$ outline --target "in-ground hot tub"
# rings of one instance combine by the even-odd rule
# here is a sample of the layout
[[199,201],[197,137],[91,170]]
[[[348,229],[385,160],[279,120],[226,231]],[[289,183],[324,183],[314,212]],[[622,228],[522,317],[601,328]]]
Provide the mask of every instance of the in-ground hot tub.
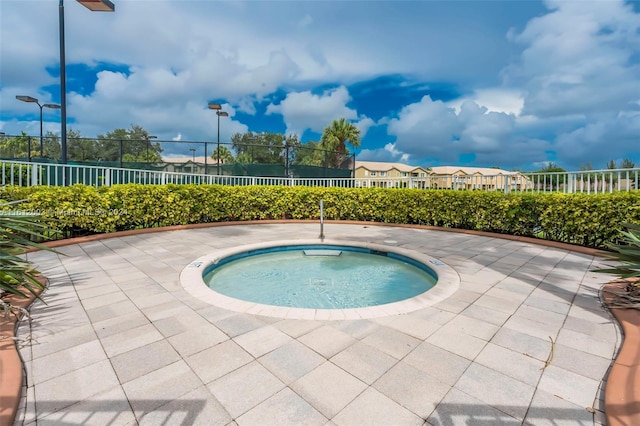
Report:
[[371,318],[411,312],[442,300],[454,292],[459,287],[459,277],[454,270],[442,262],[429,256],[399,247],[369,243],[358,243],[335,240],[294,240],[261,243],[221,250],[202,257],[188,265],[181,273],[181,282],[189,293],[203,301],[229,310],[282,318],[313,319],[348,319]]

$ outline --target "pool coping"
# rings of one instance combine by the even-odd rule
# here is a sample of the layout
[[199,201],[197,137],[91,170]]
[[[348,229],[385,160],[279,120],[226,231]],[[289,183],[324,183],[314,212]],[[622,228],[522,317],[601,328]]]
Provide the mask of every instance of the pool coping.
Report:
[[[640,388],[637,384],[640,377],[640,352],[636,349],[640,343],[640,311],[608,308],[612,313],[624,331],[624,340],[607,376],[607,385],[605,391],[605,413],[608,423],[614,425],[625,425],[637,420],[640,397],[634,390],[634,386],[624,387],[628,383],[636,383],[635,388]],[[13,340],[17,319],[8,320],[0,315],[0,329],[9,331],[4,336],[10,337],[8,344],[0,345],[0,375],[2,382],[0,397],[0,423],[12,424],[16,416],[21,395],[23,378],[22,363]],[[607,252],[602,250],[559,242],[544,240],[528,237],[469,230],[420,225],[384,223],[361,221],[338,221],[331,220],[324,223],[351,224],[367,226],[384,226],[419,229],[459,233],[518,241],[595,256],[606,256]],[[106,239],[152,233],[223,226],[269,224],[319,223],[317,220],[256,220],[252,221],[220,222],[201,224],[181,225],[133,230],[71,238],[44,243],[44,247],[53,248]],[[20,302],[20,306],[27,308],[36,297],[31,297]],[[618,399],[628,402],[624,404],[615,405]],[[602,288],[613,284],[609,283]]]

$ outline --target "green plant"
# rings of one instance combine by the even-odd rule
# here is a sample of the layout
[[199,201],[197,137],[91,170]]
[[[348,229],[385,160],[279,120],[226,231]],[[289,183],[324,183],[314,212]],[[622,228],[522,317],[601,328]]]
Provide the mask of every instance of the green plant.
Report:
[[622,236],[621,243],[617,244],[610,244],[610,248],[615,251],[607,257],[620,263],[618,265],[607,268],[597,269],[593,272],[612,274],[618,276],[622,281],[622,290],[618,291],[610,291],[615,297],[609,305],[615,307],[640,309],[640,225],[625,223],[623,225],[626,230],[621,231]]
[[49,249],[33,241],[32,238],[43,239],[45,234],[50,232],[50,228],[40,222],[40,216],[26,211],[12,209],[23,201],[2,201],[0,205],[0,309],[4,311],[5,316],[16,309],[4,297],[10,294],[27,297],[27,293],[37,296],[39,290],[44,288],[43,283],[38,280],[38,273],[25,258],[20,256],[25,250],[35,247],[42,249]]

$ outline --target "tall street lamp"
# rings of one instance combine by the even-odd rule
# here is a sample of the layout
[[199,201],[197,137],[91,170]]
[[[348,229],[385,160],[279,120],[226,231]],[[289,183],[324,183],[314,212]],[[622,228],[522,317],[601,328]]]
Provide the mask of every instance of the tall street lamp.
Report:
[[[38,99],[31,97],[32,96],[17,95],[16,98],[21,101],[29,103],[36,103],[40,109],[40,158],[43,158],[43,108],[58,109],[62,107],[57,104],[45,103],[47,104],[40,104]],[[31,158],[30,148],[29,150],[28,156],[29,162]]]
[[196,150],[197,149],[193,148],[188,149],[192,152],[192,163],[191,172],[194,173],[195,165],[195,154]]
[[[62,164],[67,164],[67,146],[66,123],[67,118],[66,107],[66,72],[65,49],[64,13],[64,0],[59,0],[59,31],[60,53],[60,83],[61,121],[61,160]],[[92,11],[100,11],[115,12],[115,6],[110,0],[75,0]]]
[[150,139],[157,139],[157,136],[151,135],[147,135],[146,138],[146,158],[147,166],[149,169],[150,158],[149,153],[150,143]]
[[228,113],[221,110],[221,105],[216,103],[208,103],[209,109],[216,110],[217,120],[217,175],[220,175],[220,117],[228,117]]

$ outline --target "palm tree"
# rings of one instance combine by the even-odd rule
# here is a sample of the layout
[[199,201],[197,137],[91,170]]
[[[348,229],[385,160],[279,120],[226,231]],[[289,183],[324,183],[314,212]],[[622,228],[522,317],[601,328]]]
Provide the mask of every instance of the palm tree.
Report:
[[328,127],[324,129],[321,141],[321,145],[323,149],[337,153],[335,166],[339,167],[345,157],[349,152],[346,146],[347,142],[356,149],[360,146],[360,131],[355,125],[349,122],[345,118],[341,118],[333,121]]
[[[233,163],[234,161],[234,157],[230,150],[226,147],[224,146],[220,146],[220,147],[215,149],[211,156],[211,158],[217,161],[218,157],[220,159],[220,163],[223,164]],[[219,148],[219,157],[218,154],[218,150]]]

